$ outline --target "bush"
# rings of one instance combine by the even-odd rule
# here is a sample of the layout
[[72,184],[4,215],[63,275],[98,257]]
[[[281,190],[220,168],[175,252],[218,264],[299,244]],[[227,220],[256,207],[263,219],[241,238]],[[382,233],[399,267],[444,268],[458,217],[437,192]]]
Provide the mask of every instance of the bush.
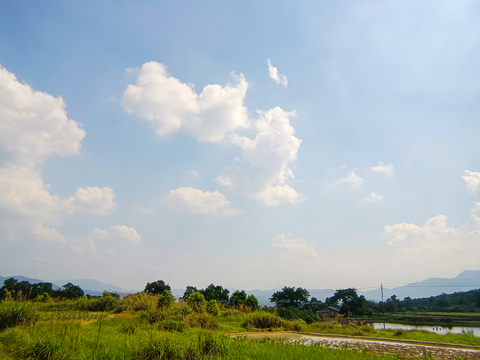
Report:
[[139,325],[137,322],[132,321],[130,322],[122,325],[119,329],[119,331],[125,334],[134,334]]
[[215,317],[209,316],[204,314],[199,316],[198,317],[198,321],[200,324],[201,328],[211,330],[217,329],[218,327],[218,323]]
[[134,294],[130,294],[123,298],[118,304],[117,308],[115,309],[115,313],[120,313],[124,311],[148,311],[155,308],[158,302],[158,296],[146,294],[147,293],[136,293]]
[[39,316],[37,312],[29,306],[21,303],[13,302],[9,302],[4,305],[0,307],[0,331],[10,327],[14,327],[20,325],[26,325],[34,323],[38,320]]
[[186,328],[187,326],[185,322],[181,321],[169,320],[164,320],[166,321],[161,322],[159,329],[162,330],[173,332],[183,332]]
[[218,316],[220,311],[216,300],[210,300],[206,305],[206,309],[207,313],[214,316]]
[[157,304],[159,308],[164,309],[171,307],[175,302],[175,298],[169,290],[165,290],[159,297]]
[[77,309],[97,312],[110,311],[114,310],[118,305],[120,301],[114,297],[110,296],[99,298],[93,298],[89,299],[86,297],[81,298],[75,302],[75,306]]
[[206,301],[204,295],[199,292],[195,292],[189,296],[187,300],[187,304],[197,313],[201,313],[206,311]]
[[45,360],[55,359],[56,360],[61,360],[66,359],[65,355],[61,353],[61,347],[59,342],[54,338],[48,338],[50,339],[37,341],[31,344],[24,349],[24,355],[26,359]]
[[255,312],[247,316],[245,322],[241,325],[247,329],[251,327],[263,329],[270,328],[275,328],[284,327],[285,321],[277,315],[263,312]]
[[157,323],[163,321],[167,319],[167,315],[165,312],[158,310],[157,311],[153,311],[147,312],[146,318],[147,320],[150,324]]

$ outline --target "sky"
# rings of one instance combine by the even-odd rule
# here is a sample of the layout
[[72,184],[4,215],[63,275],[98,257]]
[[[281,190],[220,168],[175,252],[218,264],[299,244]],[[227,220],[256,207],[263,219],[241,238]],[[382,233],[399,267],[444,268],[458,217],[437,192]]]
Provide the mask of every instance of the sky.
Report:
[[175,288],[215,284],[248,290],[290,286],[313,288],[363,288],[383,283],[393,286],[434,277],[454,277],[462,271],[479,269],[480,235],[480,3],[473,1],[300,1],[296,2],[146,1],[139,2],[118,1],[46,2],[0,2],[0,276],[20,275],[47,280],[92,278],[128,289],[143,289],[146,283],[161,279]]

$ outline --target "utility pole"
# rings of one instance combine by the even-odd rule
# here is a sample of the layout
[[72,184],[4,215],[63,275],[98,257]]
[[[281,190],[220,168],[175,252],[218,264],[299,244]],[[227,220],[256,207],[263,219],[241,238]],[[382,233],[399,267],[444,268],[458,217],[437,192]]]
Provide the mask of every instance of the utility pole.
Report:
[[384,301],[383,286],[383,284],[381,284],[381,285],[381,290],[382,304]]

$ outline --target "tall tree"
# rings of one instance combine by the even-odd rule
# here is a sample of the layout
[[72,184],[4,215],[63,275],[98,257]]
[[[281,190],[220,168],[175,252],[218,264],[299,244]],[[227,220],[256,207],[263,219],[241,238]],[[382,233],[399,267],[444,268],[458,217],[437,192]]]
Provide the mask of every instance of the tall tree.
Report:
[[164,280],[158,280],[156,281],[151,283],[147,283],[144,290],[145,293],[153,295],[162,294],[167,290],[169,291],[171,290],[170,286],[163,281]]
[[206,288],[198,291],[204,295],[206,301],[215,300],[220,301],[218,300],[228,301],[229,299],[228,294],[229,296],[229,290],[220,286],[216,286],[213,284],[211,284]]
[[186,301],[190,295],[198,291],[196,287],[192,286],[187,286],[185,291],[183,295],[183,300]]
[[302,308],[308,301],[310,294],[306,289],[301,288],[289,287],[285,286],[282,290],[274,293],[270,299],[270,301],[276,303],[280,307],[291,307]]

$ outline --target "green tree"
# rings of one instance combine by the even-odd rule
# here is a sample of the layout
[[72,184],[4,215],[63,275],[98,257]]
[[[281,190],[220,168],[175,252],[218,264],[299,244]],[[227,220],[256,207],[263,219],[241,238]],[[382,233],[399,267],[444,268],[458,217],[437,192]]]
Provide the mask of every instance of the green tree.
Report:
[[175,302],[175,298],[169,290],[166,290],[159,296],[158,305],[159,308],[163,309],[171,307]]
[[84,291],[78,286],[72,284],[72,283],[68,283],[62,286],[63,290],[62,293],[63,297],[70,299],[76,299],[84,296]]
[[230,296],[229,304],[233,306],[245,305],[245,304],[247,300],[247,295],[245,291],[243,290],[235,290],[237,291],[233,292],[231,298]]
[[216,300],[209,300],[206,305],[206,309],[207,313],[212,315],[214,316],[218,316],[220,312],[218,304]]
[[302,288],[288,287],[284,286],[281,290],[274,293],[270,299],[271,302],[276,303],[280,307],[291,307],[302,308],[308,301],[310,295],[307,290]]
[[249,307],[253,310],[257,310],[259,306],[258,301],[258,299],[253,295],[249,295],[246,300],[245,303],[245,305]]
[[52,290],[53,285],[50,283],[44,282],[40,282],[42,283],[36,283],[31,285],[32,289],[31,291],[32,293],[31,298],[35,297],[39,295],[42,295],[46,293],[50,296],[49,297],[53,294],[53,288]]
[[210,284],[207,288],[198,291],[204,295],[204,296],[207,301],[211,300],[215,300],[220,301],[218,300],[228,301],[229,299],[228,294],[229,296],[229,290],[220,286],[215,286],[214,284]]
[[163,294],[166,290],[170,291],[171,289],[169,285],[167,284],[162,280],[158,280],[156,281],[151,283],[147,283],[145,287],[144,292],[151,295]]
[[205,298],[203,294],[199,292],[195,292],[189,296],[187,300],[187,304],[197,313],[201,313],[206,311],[206,302]]
[[326,299],[327,306],[337,306],[341,303],[340,309],[340,313],[344,314],[363,315],[368,315],[372,313],[372,310],[368,307],[366,298],[363,295],[359,297],[357,293],[357,290],[353,288],[343,289],[337,290],[332,297]]
[[191,294],[198,291],[196,287],[192,286],[187,286],[185,291],[183,295],[183,300],[186,301]]

